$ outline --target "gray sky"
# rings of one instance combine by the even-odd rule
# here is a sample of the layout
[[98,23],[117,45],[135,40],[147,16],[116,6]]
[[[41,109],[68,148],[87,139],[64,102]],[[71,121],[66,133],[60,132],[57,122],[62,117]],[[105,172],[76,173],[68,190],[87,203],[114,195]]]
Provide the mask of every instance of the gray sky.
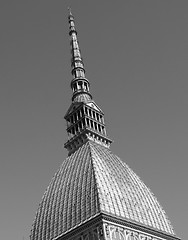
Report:
[[0,110],[1,114],[0,121],[0,229],[1,240],[13,240],[28,239],[33,219],[42,196],[52,177],[67,154],[63,146],[67,138],[63,117],[71,102],[70,46],[68,33],[67,8],[69,4],[75,17],[79,40],[87,72],[87,76],[91,83],[91,90],[95,101],[105,112],[108,134],[114,140],[111,149],[133,169],[153,192],[167,213],[178,235],[183,239],[187,239],[188,197],[188,126],[188,113],[187,109],[188,101],[188,28],[188,1],[166,0],[119,0],[113,1],[105,0],[49,1],[1,0],[0,9],[0,27],[1,31],[0,44]]

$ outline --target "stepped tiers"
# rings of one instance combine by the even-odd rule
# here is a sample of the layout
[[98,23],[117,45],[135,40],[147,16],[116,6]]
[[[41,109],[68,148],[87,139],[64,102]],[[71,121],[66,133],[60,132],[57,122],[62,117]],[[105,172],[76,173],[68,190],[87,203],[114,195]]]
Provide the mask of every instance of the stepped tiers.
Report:
[[111,152],[110,147],[111,141],[107,134],[104,118],[104,114],[94,101],[90,92],[90,85],[89,81],[85,76],[85,70],[78,43],[73,14],[69,12],[69,31],[72,57],[71,61],[72,73],[73,78],[71,82],[71,88],[73,92],[72,98],[72,102],[65,116],[67,127],[68,139],[64,146],[68,151],[68,155],[53,178],[43,197],[36,214],[31,233],[30,240],[121,240],[180,240],[175,234],[171,224],[162,208],[154,195],[140,179],[127,165],[124,161]]

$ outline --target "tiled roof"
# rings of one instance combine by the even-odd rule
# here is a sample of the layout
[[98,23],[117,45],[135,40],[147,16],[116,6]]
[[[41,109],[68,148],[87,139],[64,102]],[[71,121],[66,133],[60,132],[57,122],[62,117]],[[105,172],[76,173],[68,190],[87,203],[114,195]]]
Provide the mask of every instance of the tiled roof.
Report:
[[165,232],[169,234],[174,234],[172,227],[164,211],[153,194],[132,170],[122,161],[108,149],[92,141],[88,141],[64,161],[52,180],[43,197],[38,209],[31,234],[31,240],[48,240],[56,237],[94,217],[101,212],[104,212],[117,217],[143,224],[147,227]]

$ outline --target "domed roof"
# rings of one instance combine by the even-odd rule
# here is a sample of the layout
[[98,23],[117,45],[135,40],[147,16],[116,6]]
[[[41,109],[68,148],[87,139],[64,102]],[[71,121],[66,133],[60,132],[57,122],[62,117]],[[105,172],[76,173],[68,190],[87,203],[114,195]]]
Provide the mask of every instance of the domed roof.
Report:
[[74,97],[73,102],[73,103],[78,102],[82,102],[87,103],[91,101],[91,99],[90,95],[82,93],[83,94],[78,94],[78,95]]
[[108,149],[92,141],[89,141],[84,144],[64,161],[52,180],[44,195],[40,204],[33,224],[33,228],[31,234],[31,240],[48,240],[54,238],[71,230],[101,213],[103,213],[132,222],[143,225],[148,228],[174,235],[173,229],[164,211],[153,194],[133,171],[122,161]]

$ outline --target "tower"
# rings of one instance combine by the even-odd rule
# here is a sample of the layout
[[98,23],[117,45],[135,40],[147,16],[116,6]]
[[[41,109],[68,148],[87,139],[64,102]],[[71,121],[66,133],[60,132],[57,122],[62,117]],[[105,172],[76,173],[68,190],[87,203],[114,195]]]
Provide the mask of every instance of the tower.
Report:
[[90,83],[85,74],[85,70],[78,42],[73,14],[69,12],[69,31],[72,57],[71,61],[72,75],[71,88],[73,93],[72,98],[72,102],[65,116],[67,127],[68,139],[64,146],[68,151],[68,156],[63,162],[51,181],[50,185],[45,192],[36,214],[31,233],[31,240],[70,240],[146,240],[179,240],[174,231],[164,211],[155,197],[147,187],[140,179],[127,165],[124,161],[111,152],[110,148],[111,140],[107,135],[103,112],[94,101],[90,89]]
[[72,57],[71,60],[72,74],[73,78],[71,82],[71,88],[73,92],[72,103],[65,116],[67,124],[68,141],[64,145],[67,149],[70,155],[89,139],[90,139],[108,148],[110,147],[111,140],[107,137],[103,111],[99,108],[92,98],[90,91],[90,84],[88,80],[85,76],[85,70],[83,61],[81,55],[77,38],[77,32],[75,26],[73,15],[70,10],[69,19],[69,31],[71,47],[71,53]]

